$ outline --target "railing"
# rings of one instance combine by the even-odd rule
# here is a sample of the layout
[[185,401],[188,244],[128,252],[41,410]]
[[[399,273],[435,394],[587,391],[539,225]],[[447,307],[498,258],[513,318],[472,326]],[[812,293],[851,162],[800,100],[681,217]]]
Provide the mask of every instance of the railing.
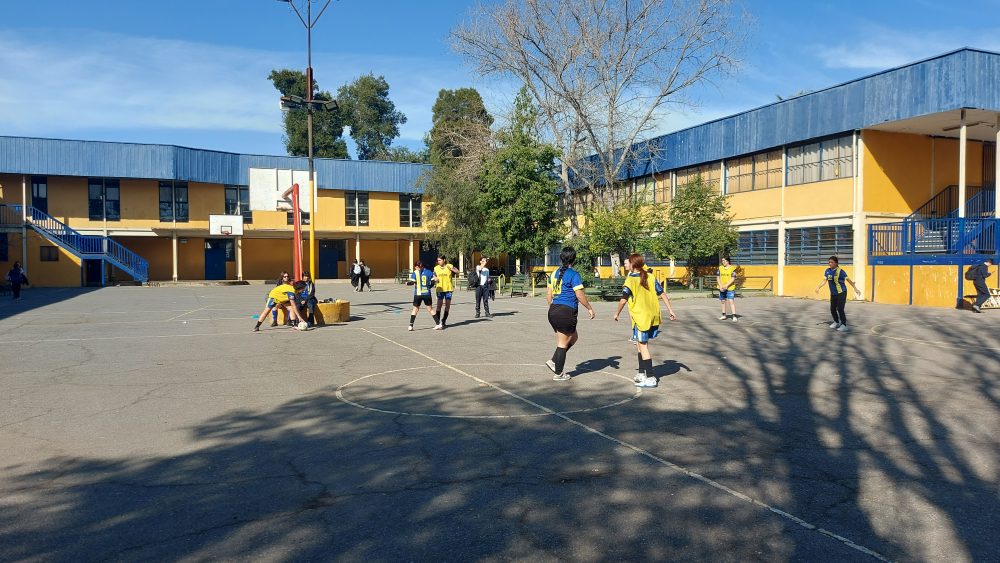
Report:
[[[26,213],[28,225],[51,240],[82,258],[101,258],[109,261],[139,281],[146,281],[148,277],[148,262],[140,256],[109,237],[82,234],[44,212],[28,205]],[[24,206],[17,204],[0,205],[0,224],[9,225],[23,225]]]
[[[941,242],[943,246],[937,254],[992,254],[997,252],[996,236],[1000,220],[993,218],[943,218],[937,220],[937,229],[941,234]],[[926,251],[920,247],[923,223],[919,221],[904,221],[895,223],[869,224],[869,256],[898,256]]]
[[[996,190],[988,188],[978,189],[978,192],[966,201],[965,208],[966,206],[965,214],[966,218],[990,218],[995,216],[996,208]],[[957,210],[950,215],[957,219]]]
[[936,195],[904,219],[906,221],[917,221],[929,219],[946,218],[958,207],[958,191],[957,186],[952,186],[947,187]]

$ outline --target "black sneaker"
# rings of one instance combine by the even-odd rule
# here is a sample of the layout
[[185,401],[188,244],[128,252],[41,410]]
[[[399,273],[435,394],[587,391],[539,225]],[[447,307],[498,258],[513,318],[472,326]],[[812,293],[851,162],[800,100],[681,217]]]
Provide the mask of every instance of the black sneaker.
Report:
[[277,321],[271,321],[273,322],[269,325],[272,327],[277,327],[278,325]]
[[477,312],[475,315],[475,318],[480,318],[480,313]]

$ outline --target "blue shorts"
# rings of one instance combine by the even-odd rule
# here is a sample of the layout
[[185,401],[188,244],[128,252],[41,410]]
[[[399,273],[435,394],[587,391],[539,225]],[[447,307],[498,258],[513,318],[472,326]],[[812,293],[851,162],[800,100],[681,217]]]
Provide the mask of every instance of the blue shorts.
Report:
[[448,292],[437,292],[437,296],[439,300],[443,299],[451,301],[454,293],[450,291]]
[[731,289],[727,290],[719,290],[719,296],[720,300],[733,300],[735,297],[735,291]]
[[649,330],[644,331],[640,331],[637,327],[633,326],[633,339],[637,342],[642,343],[646,343],[650,340],[657,337],[659,333],[659,325],[654,325],[649,328]]
[[274,308],[281,305],[288,305],[290,301],[282,302],[277,302],[272,298],[268,298],[267,305],[266,303],[266,308]]

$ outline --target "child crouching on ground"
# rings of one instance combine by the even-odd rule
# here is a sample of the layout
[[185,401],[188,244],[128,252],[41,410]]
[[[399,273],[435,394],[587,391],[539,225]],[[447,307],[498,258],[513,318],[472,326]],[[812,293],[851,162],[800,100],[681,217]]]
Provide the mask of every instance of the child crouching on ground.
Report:
[[303,318],[296,303],[296,295],[305,288],[305,284],[301,281],[297,281],[292,284],[282,283],[271,290],[268,295],[268,300],[265,308],[259,317],[253,331],[258,332],[263,321],[268,317],[271,312],[280,309],[284,310],[287,316],[292,319],[296,326]]

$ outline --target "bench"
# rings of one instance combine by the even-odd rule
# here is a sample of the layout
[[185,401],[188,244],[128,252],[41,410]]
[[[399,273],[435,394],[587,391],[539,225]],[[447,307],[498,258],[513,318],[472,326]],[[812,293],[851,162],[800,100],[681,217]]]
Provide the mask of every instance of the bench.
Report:
[[412,271],[410,270],[404,270],[397,272],[395,277],[396,283],[400,284],[404,284],[408,281]]
[[516,294],[523,296],[528,296],[531,290],[528,276],[521,274],[510,276],[509,286],[510,290],[510,296],[512,297]]
[[990,296],[988,300],[982,305],[981,309],[1000,309],[1000,288],[990,288]]

